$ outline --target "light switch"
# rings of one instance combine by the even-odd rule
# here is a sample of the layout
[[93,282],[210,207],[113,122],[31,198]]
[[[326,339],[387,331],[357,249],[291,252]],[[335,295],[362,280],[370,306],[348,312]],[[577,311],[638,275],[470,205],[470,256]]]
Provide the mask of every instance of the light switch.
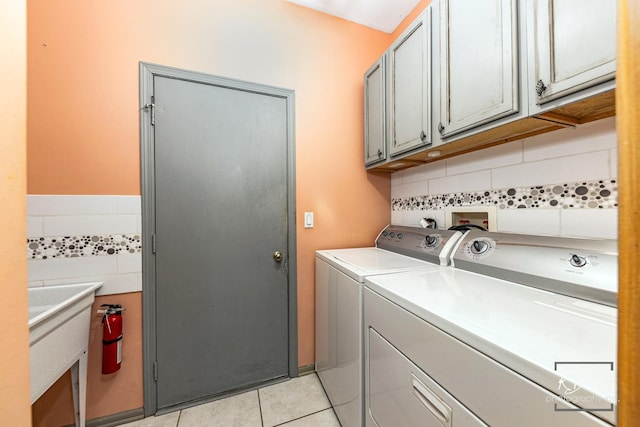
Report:
[[304,228],[313,228],[314,226],[314,213],[312,212],[305,212],[304,215]]

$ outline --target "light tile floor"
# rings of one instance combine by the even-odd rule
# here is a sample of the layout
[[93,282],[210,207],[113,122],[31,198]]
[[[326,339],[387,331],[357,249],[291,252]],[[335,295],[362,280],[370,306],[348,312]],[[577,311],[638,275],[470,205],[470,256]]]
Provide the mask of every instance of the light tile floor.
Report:
[[272,427],[276,426],[293,427],[341,427],[337,419],[316,374],[310,374],[287,381],[219,400],[167,414],[121,425],[121,427],[214,427],[218,426],[231,427]]

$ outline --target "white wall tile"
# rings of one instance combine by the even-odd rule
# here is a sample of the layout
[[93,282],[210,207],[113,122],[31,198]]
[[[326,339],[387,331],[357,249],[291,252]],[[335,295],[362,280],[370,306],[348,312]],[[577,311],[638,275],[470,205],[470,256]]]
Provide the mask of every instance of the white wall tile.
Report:
[[617,148],[615,149],[610,150],[610,162],[611,176],[609,176],[613,179],[617,179],[618,175],[618,152]]
[[403,212],[402,225],[412,227],[420,227],[420,219],[424,218],[425,214],[425,211],[419,210],[408,210]]
[[402,221],[403,217],[403,211],[396,210],[392,210],[391,213],[391,224],[396,225],[403,225]]
[[48,280],[67,279],[100,275],[111,275],[117,273],[117,264],[116,257],[112,256],[88,256],[90,257],[67,258],[40,260],[28,260],[28,280],[33,281],[44,280],[46,285]]
[[481,171],[472,173],[450,176],[442,178],[437,178],[429,180],[429,195],[435,195],[449,193],[485,190],[491,188],[491,171]]
[[404,183],[417,182],[439,177],[444,177],[446,174],[445,161],[438,161],[422,165],[401,171],[402,181]]
[[618,222],[618,209],[567,209],[561,211],[561,235],[568,237],[584,237],[595,238],[618,239],[618,234],[617,230]]
[[422,181],[420,182],[413,182],[392,187],[391,192],[393,198],[397,198],[419,196],[429,194],[427,181]]
[[404,197],[399,194],[402,194],[403,189],[402,188],[402,184],[398,185],[396,185],[391,187],[390,195],[391,199],[394,199],[402,197]]
[[[538,185],[558,184],[605,179],[617,179],[617,133],[615,127],[615,118],[611,118],[494,147],[436,162],[441,165],[446,163],[446,176],[432,176],[442,172],[442,168],[429,169],[428,164],[396,173],[392,177],[392,192],[394,198],[497,189]],[[617,209],[498,209],[498,230],[504,232],[598,238],[617,238]],[[444,210],[431,213],[427,211],[392,211],[392,223],[413,226],[424,216],[435,217],[438,222],[444,224]],[[424,194],[422,184],[417,187],[409,184],[420,183],[427,179],[426,188],[429,192]]]
[[27,195],[27,214],[35,216],[58,215],[93,215],[116,214],[116,196],[88,195]]
[[46,236],[84,235],[109,234],[129,234],[137,232],[137,215],[89,215],[85,216],[75,215],[73,216],[59,216],[45,217],[43,222],[44,234]]
[[39,216],[27,216],[27,237],[43,237],[43,217]]
[[116,206],[118,214],[128,214],[141,215],[141,196],[116,196]]
[[455,157],[446,160],[446,169],[447,175],[454,175],[483,170],[504,166],[517,164],[523,162],[522,141],[516,141],[481,150]]
[[136,253],[134,254],[120,254],[116,255],[117,259],[118,271],[120,273],[134,273],[142,271],[142,253]]
[[591,153],[526,163],[494,169],[492,173],[492,189],[562,183],[566,183],[601,179],[609,176],[609,151],[600,151]]
[[96,293],[96,295],[109,295],[122,293],[137,292],[142,291],[142,277],[141,273],[133,273],[129,274],[120,274],[116,276],[111,276],[105,279],[102,287]]
[[420,222],[421,218],[431,218],[435,219],[440,229],[444,229],[445,223],[445,216],[444,210],[405,210],[401,211],[392,211],[391,222],[394,225],[399,225],[411,227],[421,227]]
[[45,286],[67,285],[68,284],[94,282],[103,282],[102,286],[96,293],[96,295],[108,295],[133,292],[138,292],[142,290],[142,286],[141,273],[133,273],[129,274],[84,276],[71,279],[54,279],[45,281]]
[[497,214],[497,228],[499,232],[519,233],[524,234],[545,235],[560,236],[560,209],[498,209]]
[[[29,237],[50,236],[112,234],[128,234],[141,232],[141,196],[43,195],[29,195],[27,199],[28,208],[27,229]],[[114,256],[94,256],[74,258],[63,258],[28,261],[29,275],[29,286],[42,286],[97,281],[103,281],[105,285],[98,291],[98,295],[142,291],[141,254],[125,254]]]
[[615,148],[617,144],[617,134],[615,124],[615,117],[606,119],[582,125],[575,128],[568,128],[535,136],[524,141],[524,160],[528,162],[565,156]]

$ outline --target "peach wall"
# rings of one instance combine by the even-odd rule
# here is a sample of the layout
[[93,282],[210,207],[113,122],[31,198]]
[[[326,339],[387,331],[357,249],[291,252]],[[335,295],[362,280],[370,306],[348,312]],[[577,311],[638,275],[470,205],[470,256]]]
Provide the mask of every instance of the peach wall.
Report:
[[27,273],[26,258],[23,250],[26,233],[26,163],[25,158],[26,140],[26,0],[3,2],[0,17],[0,60],[2,64],[0,72],[0,204],[2,211],[0,218],[0,301],[4,301],[0,315],[0,412],[3,425],[26,426],[30,424],[29,347],[27,296]]
[[[287,88],[295,89],[297,212],[315,211],[316,228],[304,229],[298,215],[298,306],[299,366],[314,363],[314,252],[321,248],[371,245],[377,233],[390,219],[390,177],[365,173],[363,166],[363,73],[390,44],[392,36],[279,0],[193,0],[187,3],[174,0],[123,2],[101,2],[90,0],[79,2],[29,2],[28,29],[28,193],[33,194],[140,194],[138,115],[138,62],[144,61]],[[96,417],[116,412],[122,408],[106,399],[105,403],[88,415]],[[121,388],[119,392],[138,395],[142,390]],[[103,394],[103,389],[89,388],[90,396]]]

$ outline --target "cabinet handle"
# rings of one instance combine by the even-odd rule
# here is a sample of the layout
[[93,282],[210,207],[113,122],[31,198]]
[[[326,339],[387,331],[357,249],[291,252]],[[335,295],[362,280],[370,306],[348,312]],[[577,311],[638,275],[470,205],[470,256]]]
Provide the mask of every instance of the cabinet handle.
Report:
[[541,96],[547,88],[542,80],[541,79],[537,82],[536,87],[536,91],[539,97],[540,96]]
[[377,153],[378,157],[381,158],[383,154],[381,150],[379,149],[378,148]]
[[421,131],[420,136],[421,141],[424,142],[425,142],[427,138],[425,132],[423,131]]
[[444,130],[444,126],[441,121],[438,125],[438,131],[441,133],[439,134],[443,134]]

